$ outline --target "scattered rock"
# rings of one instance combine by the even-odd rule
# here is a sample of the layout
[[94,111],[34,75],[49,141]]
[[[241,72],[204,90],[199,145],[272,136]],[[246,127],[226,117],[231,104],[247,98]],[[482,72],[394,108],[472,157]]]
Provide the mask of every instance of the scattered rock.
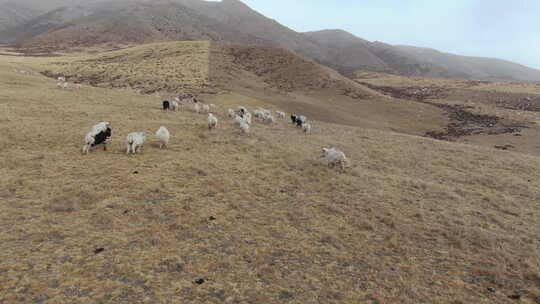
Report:
[[496,149],[504,150],[508,150],[514,148],[516,148],[512,145],[505,145],[501,146],[495,146]]
[[217,219],[213,216],[210,216],[209,219],[211,221],[213,221]]
[[104,251],[105,249],[101,247],[100,248],[96,248],[94,251],[95,254],[98,254]]
[[515,300],[521,300],[522,296],[521,294],[517,293],[515,294],[509,295],[508,298]]
[[139,174],[139,172],[138,171],[134,171],[133,174]]
[[282,300],[290,300],[294,299],[294,298],[293,294],[287,291],[281,291],[279,295],[279,299]]
[[199,285],[200,285],[204,284],[205,280],[201,278],[202,279],[198,279],[194,282]]
[[488,291],[493,293],[496,292],[496,289],[492,287],[488,287],[487,289]]

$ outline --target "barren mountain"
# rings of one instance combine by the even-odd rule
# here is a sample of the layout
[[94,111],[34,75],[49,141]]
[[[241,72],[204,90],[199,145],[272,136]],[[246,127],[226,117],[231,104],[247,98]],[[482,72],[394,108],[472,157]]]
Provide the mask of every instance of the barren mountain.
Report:
[[39,12],[35,10],[28,7],[24,6],[19,3],[15,2],[6,2],[4,3],[0,3],[0,32],[5,30],[17,26],[26,22],[37,16]]
[[[410,76],[531,81],[540,81],[540,71],[506,61],[446,54],[434,50],[390,45],[379,42],[370,42],[341,30],[329,30],[305,33],[299,33],[255,11],[238,0],[209,1],[193,0],[119,0],[115,1],[95,0],[82,4],[74,0],[59,0],[38,7],[42,9],[57,8],[24,23],[14,22],[14,26],[0,34],[0,42],[16,43],[23,47],[50,51],[75,47],[108,44],[119,45],[166,41],[201,40],[223,41],[248,44],[269,44],[283,47],[346,74],[351,74],[357,70],[384,72]],[[28,4],[31,0],[21,2]]]
[[208,40],[217,41],[224,40],[233,42],[250,43],[260,42],[260,39],[238,31],[200,14],[180,4],[167,2],[158,2],[154,3],[125,1],[127,2],[102,2],[90,5],[63,7],[33,20],[17,29],[20,34],[15,36],[17,43],[24,47],[45,50],[62,49],[77,46],[88,46],[108,43],[119,44],[135,44],[164,41]]
[[444,68],[453,74],[464,73],[474,78],[489,79],[497,80],[501,78],[509,80],[524,81],[531,80],[536,81],[540,81],[540,71],[528,67],[504,60],[491,58],[473,57],[462,56],[441,52],[437,50],[428,48],[422,48],[410,46],[396,46],[396,48],[419,60],[435,64]]
[[388,72],[394,72],[385,61],[375,55],[370,49],[371,42],[359,38],[343,30],[324,30],[322,31],[304,33],[308,38],[326,49],[326,56],[321,62],[343,72],[351,71],[359,69],[364,69],[373,71]]

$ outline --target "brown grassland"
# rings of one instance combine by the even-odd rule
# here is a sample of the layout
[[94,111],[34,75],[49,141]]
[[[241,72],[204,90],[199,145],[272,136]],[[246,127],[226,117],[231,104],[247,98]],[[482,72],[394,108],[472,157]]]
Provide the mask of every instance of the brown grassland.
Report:
[[[0,56],[0,303],[444,303],[516,303],[540,303],[540,142],[528,144],[531,154],[497,150],[493,147],[436,140],[419,136],[448,122],[442,111],[432,106],[388,97],[373,97],[367,100],[334,95],[327,89],[280,93],[267,82],[259,82],[246,69],[242,74],[249,87],[211,88],[212,92],[200,95],[203,102],[216,104],[220,123],[217,130],[208,131],[205,116],[190,112],[185,105],[180,112],[162,112],[158,96],[137,94],[138,86],[113,85],[120,70],[124,84],[156,81],[161,88],[184,88],[181,84],[205,84],[204,56],[183,54],[180,46],[178,56],[194,64],[174,80],[182,61],[149,59],[144,66],[88,61],[90,55],[73,54],[60,57],[36,57]],[[223,114],[227,108],[240,105],[300,111],[305,108],[310,117],[315,117],[313,134],[305,135],[285,120],[269,126],[256,121],[249,135],[242,135]],[[150,135],[141,154],[125,156],[124,138],[131,131],[145,131],[151,135],[161,124],[168,127],[173,137],[168,149],[158,150]],[[97,148],[85,157],[80,153],[82,137],[91,126],[100,121],[110,121],[114,132],[108,152]],[[76,68],[85,84],[82,89],[58,90],[55,80],[39,74],[17,74],[14,69],[64,74]],[[329,169],[322,162],[318,151],[325,145],[342,149],[351,160],[346,172]],[[134,53],[124,50],[119,54],[142,61],[145,53],[136,48]],[[103,76],[82,69],[83,62]],[[86,86],[93,78],[101,87]],[[330,105],[324,105],[325,98],[336,98]],[[352,123],[339,124],[336,116]]]

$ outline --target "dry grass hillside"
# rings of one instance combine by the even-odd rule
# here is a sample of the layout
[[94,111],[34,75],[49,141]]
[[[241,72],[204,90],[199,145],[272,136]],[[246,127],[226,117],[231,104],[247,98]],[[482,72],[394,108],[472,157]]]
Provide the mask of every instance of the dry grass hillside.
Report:
[[209,86],[210,42],[206,41],[196,41],[192,42],[179,42],[150,44],[142,46],[100,53],[95,55],[74,55],[57,58],[53,57],[43,58],[40,67],[47,75],[65,75],[73,82],[86,83],[95,86],[100,86],[116,88],[129,88],[145,93],[163,92],[178,93],[185,91],[197,91]]
[[433,105],[442,109],[446,112],[449,119],[449,123],[445,131],[429,133],[436,137],[474,144],[513,150],[524,153],[540,155],[540,86],[536,84],[461,80],[453,80],[407,77],[362,71],[358,71],[354,77],[356,81],[382,93],[397,98],[416,101],[420,103]]
[[[307,137],[284,120],[270,126],[256,122],[248,136],[241,135],[221,113],[230,106],[281,108],[267,102],[271,90],[262,91],[267,98],[257,98],[247,89],[200,96],[204,102],[216,104],[221,122],[217,131],[207,131],[205,118],[185,109],[176,113],[160,111],[159,99],[125,90],[105,88],[57,89],[55,80],[36,74],[14,73],[14,69],[39,71],[53,62],[74,62],[74,58],[36,58],[1,55],[0,60],[0,235],[0,303],[379,303],[513,303],[540,304],[540,157],[384,131],[315,121],[316,131]],[[150,137],[141,155],[125,156],[124,139],[129,131],[155,131],[161,124],[169,128],[173,136],[169,149],[157,150]],[[109,151],[98,149],[83,157],[80,152],[82,135],[99,120],[112,122],[113,135]],[[345,151],[352,163],[343,174],[327,168],[318,157],[321,146],[335,146]]]
[[[348,125],[397,131],[409,134],[421,135],[428,131],[441,129],[447,124],[441,110],[429,105],[418,104],[414,102],[394,100],[364,86],[358,84],[330,69],[298,56],[291,52],[275,47],[233,45],[218,43],[203,42],[176,42],[149,44],[116,51],[101,52],[97,55],[71,54],[60,57],[46,57],[32,58],[31,62],[39,70],[50,76],[65,75],[72,81],[103,87],[132,89],[144,93],[155,93],[165,98],[188,93],[195,94],[203,93],[214,94],[221,92],[238,92],[280,107],[290,112],[300,112],[322,121]],[[24,64],[28,57],[15,57],[11,60]]]

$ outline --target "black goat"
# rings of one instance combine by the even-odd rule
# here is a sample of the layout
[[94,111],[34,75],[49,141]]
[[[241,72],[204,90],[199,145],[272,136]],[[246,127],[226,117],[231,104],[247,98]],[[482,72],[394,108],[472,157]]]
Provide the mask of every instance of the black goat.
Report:
[[291,120],[293,124],[296,124],[298,119],[298,117],[296,115],[292,114],[291,115]]
[[170,102],[168,101],[163,101],[163,110],[168,111],[166,110],[170,110]]

